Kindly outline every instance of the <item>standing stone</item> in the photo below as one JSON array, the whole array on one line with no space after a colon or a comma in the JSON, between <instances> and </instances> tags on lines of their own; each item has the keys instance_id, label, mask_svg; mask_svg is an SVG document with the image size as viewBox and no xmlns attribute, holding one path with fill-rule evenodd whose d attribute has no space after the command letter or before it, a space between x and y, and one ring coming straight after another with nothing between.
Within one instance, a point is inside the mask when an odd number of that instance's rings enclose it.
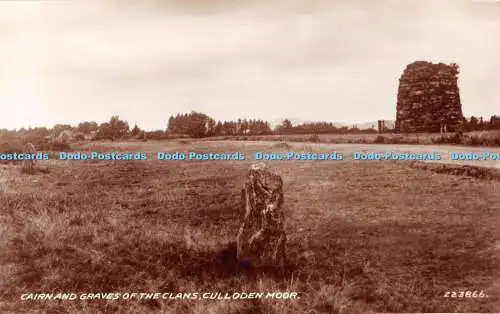
<instances>
[{"instance_id":1,"label":"standing stone","mask_svg":"<svg viewBox=\"0 0 500 314\"><path fill-rule=\"evenodd\" d=\"M23 158L21 172L24 173L30 174L34 173L35 167L35 159L31 159L29 156L30 159L26 159L26 155L29 154L35 154L37 153L35 148L33 144L32 143L28 143L24 145L23 149L24 159Z\"/></svg>"},{"instance_id":2,"label":"standing stone","mask_svg":"<svg viewBox=\"0 0 500 314\"><path fill-rule=\"evenodd\" d=\"M464 121L461 105L458 85L457 84L459 70L458 65L454 64L447 65L442 63L436 64L423 61L417 61L408 65L401 76L400 81L397 98L396 127L396 131L401 132L429 132L456 131Z\"/></svg>"},{"instance_id":3,"label":"standing stone","mask_svg":"<svg viewBox=\"0 0 500 314\"><path fill-rule=\"evenodd\" d=\"M243 188L242 193L242 199L245 215L237 236L237 257L239 262L243 261L248 262L254 266L276 266L283 267L285 260L285 253L286 235L284 231L284 215L282 206L284 199L282 178L276 173L270 170L263 164L255 164L250 167L248 175L248 179Z\"/></svg>"}]
</instances>

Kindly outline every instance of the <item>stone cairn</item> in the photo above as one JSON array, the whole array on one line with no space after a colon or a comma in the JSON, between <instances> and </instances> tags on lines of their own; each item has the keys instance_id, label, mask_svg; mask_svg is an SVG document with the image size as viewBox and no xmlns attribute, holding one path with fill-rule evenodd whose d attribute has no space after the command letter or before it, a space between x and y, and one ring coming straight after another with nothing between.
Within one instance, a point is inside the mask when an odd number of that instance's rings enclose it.
<instances>
[{"instance_id":1,"label":"stone cairn","mask_svg":"<svg viewBox=\"0 0 500 314\"><path fill-rule=\"evenodd\" d=\"M278 266L283 270L285 259L285 255L286 235L284 231L284 215L282 206L284 199L282 178L276 173L270 170L263 164L255 164L250 167L247 180L242 190L242 199L244 211L244 219L240 227L237 237L237 256L238 262L245 262L255 267L264 266Z\"/></svg>"},{"instance_id":2,"label":"stone cairn","mask_svg":"<svg viewBox=\"0 0 500 314\"><path fill-rule=\"evenodd\" d=\"M400 81L397 98L396 132L439 132L456 131L464 121L457 82L459 70L458 65L454 64L447 65L442 63L436 64L423 61L417 61L407 66L399 81Z\"/></svg>"},{"instance_id":3,"label":"stone cairn","mask_svg":"<svg viewBox=\"0 0 500 314\"><path fill-rule=\"evenodd\" d=\"M21 172L24 173L29 174L33 174L35 171L35 160L33 159L28 159L24 158L22 162ZM34 145L32 143L28 143L24 145L23 150L24 155L29 154L36 154L37 152Z\"/></svg>"}]
</instances>

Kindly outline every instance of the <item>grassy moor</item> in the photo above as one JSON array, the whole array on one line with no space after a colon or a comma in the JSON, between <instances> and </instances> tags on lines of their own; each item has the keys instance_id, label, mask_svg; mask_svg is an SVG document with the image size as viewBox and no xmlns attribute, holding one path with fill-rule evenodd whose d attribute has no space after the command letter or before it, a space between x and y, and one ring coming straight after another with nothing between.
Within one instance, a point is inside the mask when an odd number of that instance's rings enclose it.
<instances>
[{"instance_id":1,"label":"grassy moor","mask_svg":"<svg viewBox=\"0 0 500 314\"><path fill-rule=\"evenodd\" d=\"M135 161L39 161L38 167L47 170L21 176L18 164L0 164L0 276L0 309L4 312L79 313L353 313L392 312L494 312L499 300L498 289L498 226L500 202L500 181L432 171L412 166L408 161L356 161L349 159L333 161L268 161L283 178L287 257L284 276L253 268L237 269L235 239L242 217L241 190L255 151L276 151L288 149L270 142L194 141L96 142L74 144L73 150L169 152L179 151L246 152L246 161L163 161L159 160ZM203 291L214 292L289 291L298 292L298 298L289 299L215 300L62 300L58 301L20 300L22 293L48 293L62 291L79 293L108 292L182 292ZM483 290L487 296L482 298L451 298L445 294L462 290ZM315 144L284 143L296 151L312 151ZM313 151L328 151L328 147L316 144Z\"/></svg>"}]
</instances>

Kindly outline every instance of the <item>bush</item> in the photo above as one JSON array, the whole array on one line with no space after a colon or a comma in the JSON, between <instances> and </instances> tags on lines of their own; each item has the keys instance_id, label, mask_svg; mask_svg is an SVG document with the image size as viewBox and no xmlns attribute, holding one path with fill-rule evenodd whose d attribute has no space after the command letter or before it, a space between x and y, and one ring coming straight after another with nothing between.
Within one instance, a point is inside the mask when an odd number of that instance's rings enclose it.
<instances>
[{"instance_id":1,"label":"bush","mask_svg":"<svg viewBox=\"0 0 500 314\"><path fill-rule=\"evenodd\" d=\"M165 133L162 131L158 130L156 131L147 132L146 131L145 136L148 140L163 140L165 137Z\"/></svg>"},{"instance_id":2,"label":"bush","mask_svg":"<svg viewBox=\"0 0 500 314\"><path fill-rule=\"evenodd\" d=\"M463 144L464 142L464 137L462 132L455 132L450 139L450 143L453 144Z\"/></svg>"},{"instance_id":3,"label":"bush","mask_svg":"<svg viewBox=\"0 0 500 314\"><path fill-rule=\"evenodd\" d=\"M484 139L481 138L477 136L470 136L465 139L464 144L472 146L480 146L484 144Z\"/></svg>"},{"instance_id":4,"label":"bush","mask_svg":"<svg viewBox=\"0 0 500 314\"><path fill-rule=\"evenodd\" d=\"M387 141L391 144L403 144L405 142L404 137L400 136L396 136L391 138Z\"/></svg>"},{"instance_id":5,"label":"bush","mask_svg":"<svg viewBox=\"0 0 500 314\"><path fill-rule=\"evenodd\" d=\"M462 132L455 132L452 136L446 135L440 135L440 136L436 138L432 138L432 143L435 144L455 144L457 145L468 144L469 140L467 136L464 136ZM471 140L470 140L471 143L473 141ZM478 140L477 138L476 141Z\"/></svg>"},{"instance_id":6,"label":"bush","mask_svg":"<svg viewBox=\"0 0 500 314\"><path fill-rule=\"evenodd\" d=\"M483 138L483 144L481 145L488 146L500 146L500 135L498 135L493 137L487 138Z\"/></svg>"},{"instance_id":7,"label":"bush","mask_svg":"<svg viewBox=\"0 0 500 314\"><path fill-rule=\"evenodd\" d=\"M146 140L146 136L145 131L142 131L142 130L136 135L136 139L139 140Z\"/></svg>"},{"instance_id":8,"label":"bush","mask_svg":"<svg viewBox=\"0 0 500 314\"><path fill-rule=\"evenodd\" d=\"M431 140L433 144L442 144L446 142L445 139L446 138L442 135L438 137L432 137Z\"/></svg>"},{"instance_id":9,"label":"bush","mask_svg":"<svg viewBox=\"0 0 500 314\"><path fill-rule=\"evenodd\" d=\"M271 147L276 148L283 148L287 149L291 148L291 144L290 146L289 144L285 142L281 142L276 144L275 144Z\"/></svg>"},{"instance_id":10,"label":"bush","mask_svg":"<svg viewBox=\"0 0 500 314\"><path fill-rule=\"evenodd\" d=\"M377 144L384 143L386 139L384 136L380 135L379 135L375 138L374 143L379 143Z\"/></svg>"},{"instance_id":11,"label":"bush","mask_svg":"<svg viewBox=\"0 0 500 314\"><path fill-rule=\"evenodd\" d=\"M314 134L308 138L308 141L311 142L319 142L320 140L319 136L316 134Z\"/></svg>"}]
</instances>

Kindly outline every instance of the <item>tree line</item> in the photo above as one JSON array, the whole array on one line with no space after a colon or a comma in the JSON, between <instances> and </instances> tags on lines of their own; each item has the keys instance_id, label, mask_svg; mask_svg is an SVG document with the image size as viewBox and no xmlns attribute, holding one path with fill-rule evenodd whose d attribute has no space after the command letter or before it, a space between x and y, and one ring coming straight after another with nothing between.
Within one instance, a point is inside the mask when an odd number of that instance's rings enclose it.
<instances>
[{"instance_id":1,"label":"tree line","mask_svg":"<svg viewBox=\"0 0 500 314\"><path fill-rule=\"evenodd\" d=\"M50 136L54 137L59 135L64 131L70 131L76 139L83 139L91 135L91 138L96 140L129 138L144 139L161 139L171 137L191 137L195 138L221 136L287 134L324 134L347 133L374 133L378 131L373 128L361 130L355 126L350 127L344 126L338 127L330 122L311 122L294 125L289 119L285 119L273 129L269 122L259 119L238 119L234 121L218 121L203 113L193 111L189 113L184 113L169 117L165 130L144 131L136 123L131 129L128 122L121 119L118 115L114 115L106 122L100 124L92 121L81 122L76 127L68 124L57 124L52 128L41 127L13 130L0 129L0 135L13 134L34 134L45 137ZM500 130L500 116L494 115L487 122L481 117L472 117L464 121L464 131L479 131ZM386 132L394 131L386 128Z\"/></svg>"},{"instance_id":2,"label":"tree line","mask_svg":"<svg viewBox=\"0 0 500 314\"><path fill-rule=\"evenodd\" d=\"M490 117L489 121L485 121L484 122L483 117L479 117L471 116L465 123L464 128L465 126L465 131L469 132L472 131L483 131L496 130L500 130L500 116L499 116L494 115Z\"/></svg>"}]
</instances>

